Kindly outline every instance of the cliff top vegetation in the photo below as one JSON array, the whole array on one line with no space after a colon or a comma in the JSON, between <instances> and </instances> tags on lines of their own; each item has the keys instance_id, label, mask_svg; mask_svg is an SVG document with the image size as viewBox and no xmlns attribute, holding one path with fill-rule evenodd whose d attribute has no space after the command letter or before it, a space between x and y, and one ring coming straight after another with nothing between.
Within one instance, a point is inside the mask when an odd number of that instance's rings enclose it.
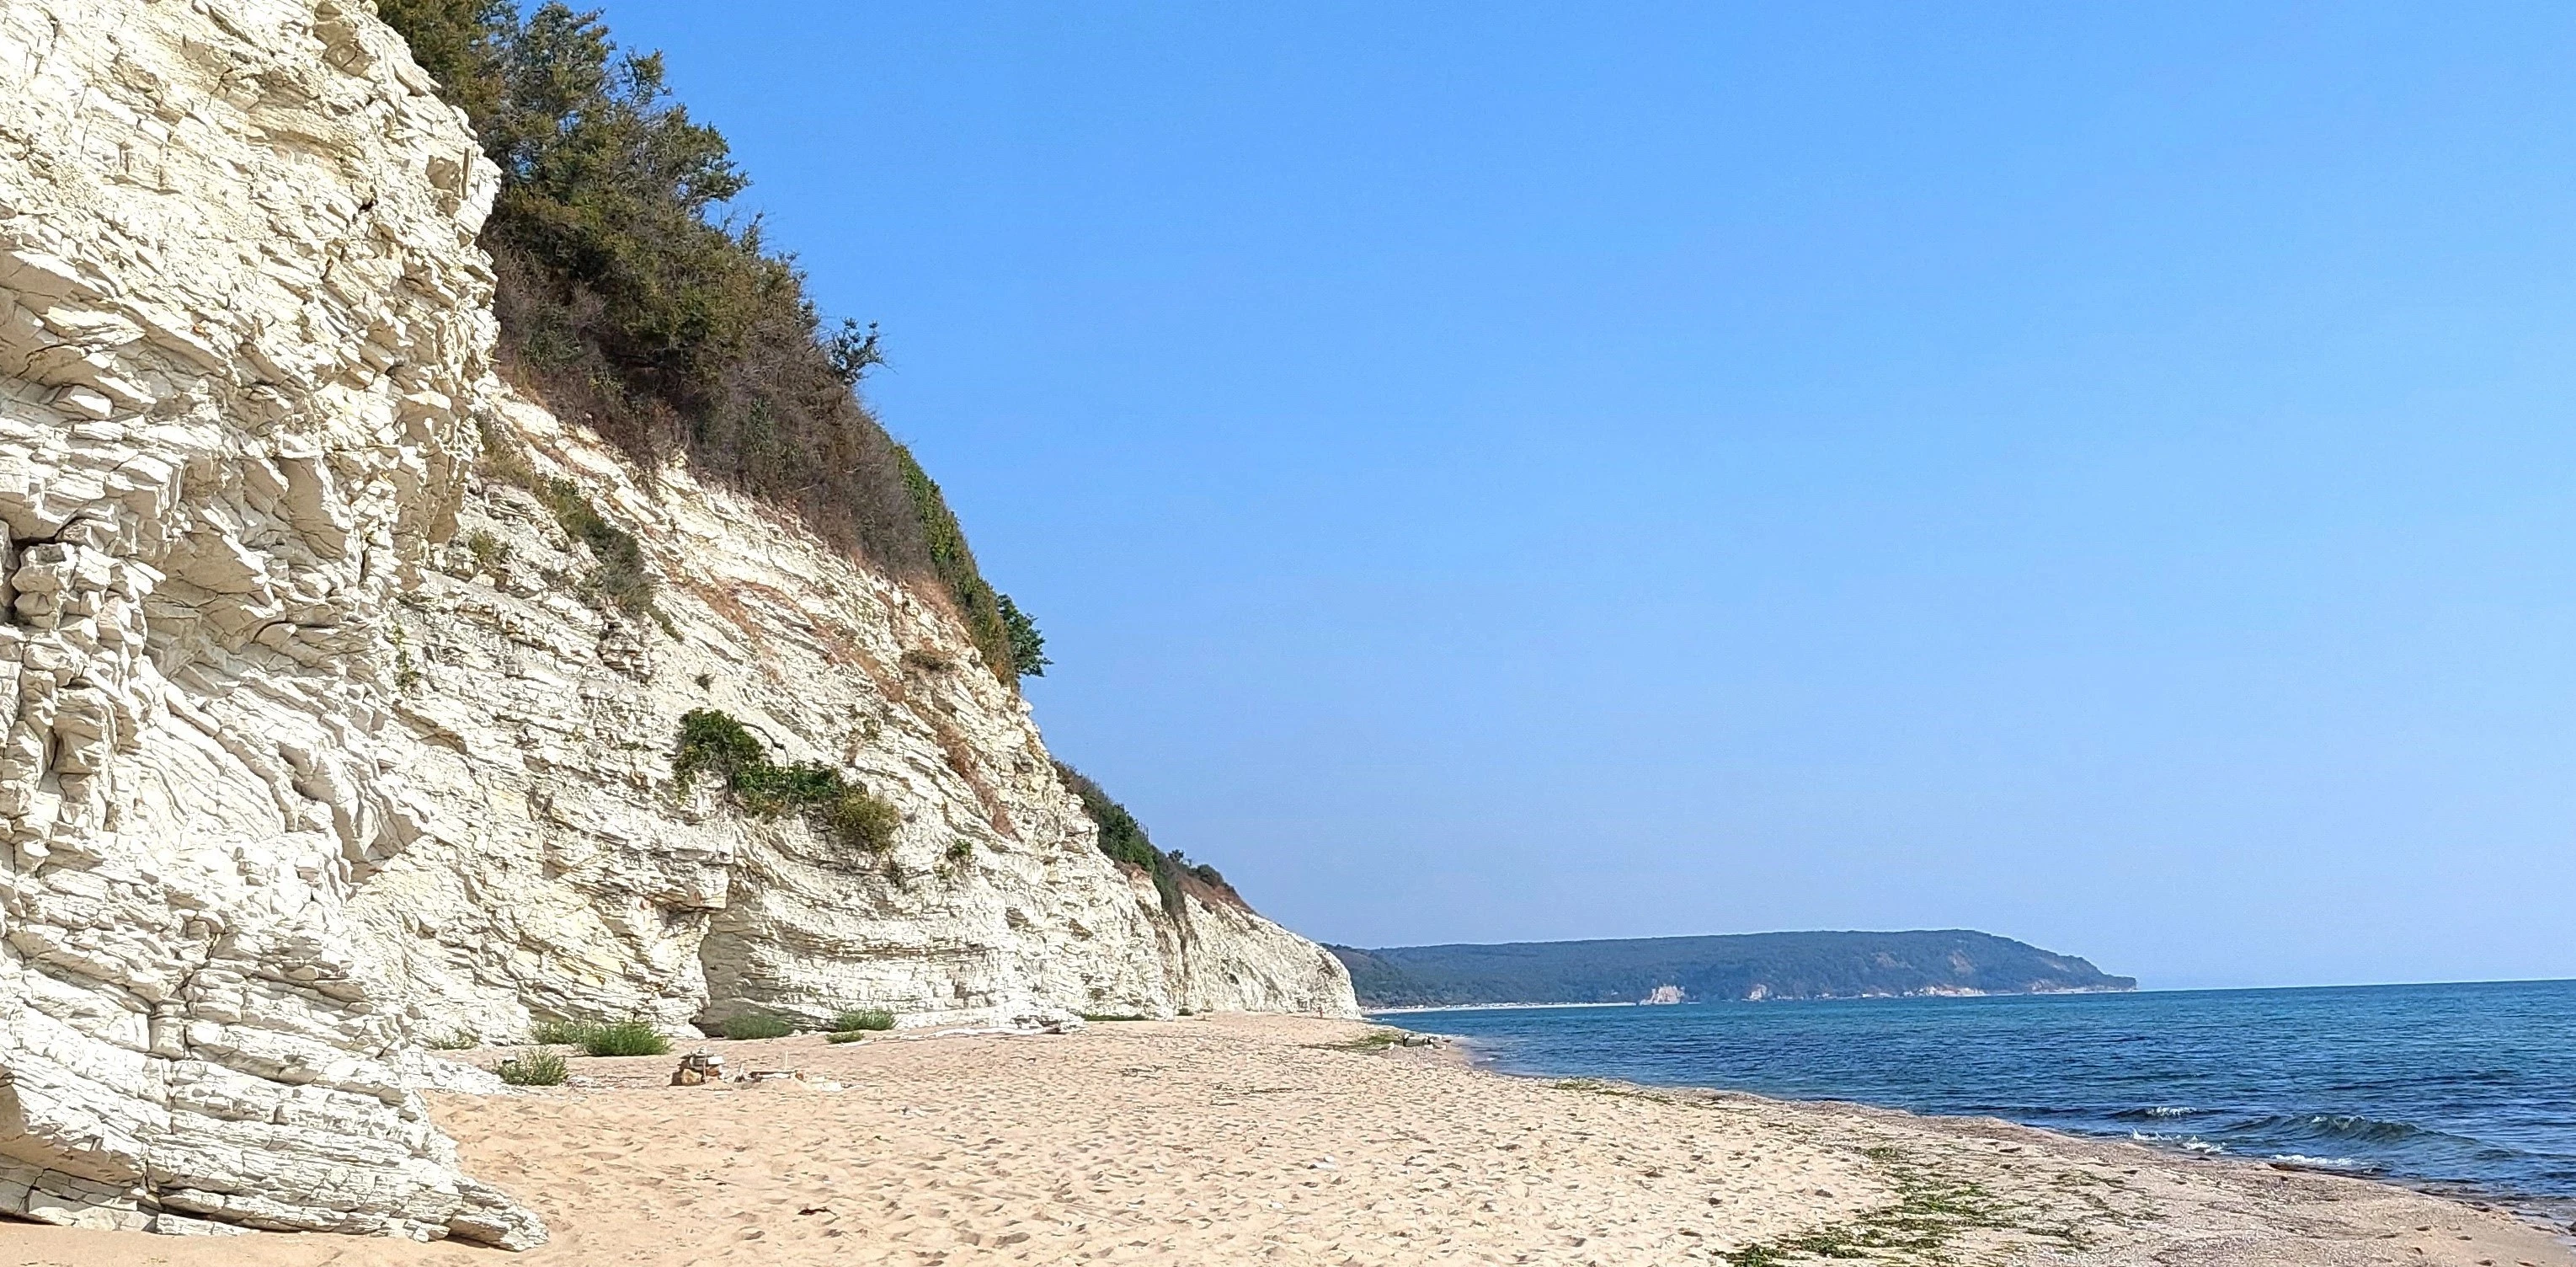
<instances>
[{"instance_id":1,"label":"cliff top vegetation","mask_svg":"<svg viewBox=\"0 0 2576 1267\"><path fill-rule=\"evenodd\" d=\"M905 579L938 583L991 670L1008 685L1048 664L1034 623L986 582L940 488L867 409L854 389L882 357L876 328L824 320L793 257L766 242L759 218L731 215L727 205L750 185L718 130L697 121L667 91L660 54L621 50L598 15L550 2L523 14L510 0L380 0L378 11L471 122L502 183L480 241L495 264L502 368L558 412L587 423L649 473L676 454L699 476L787 508L822 537Z\"/></svg>"},{"instance_id":2,"label":"cliff top vegetation","mask_svg":"<svg viewBox=\"0 0 2576 1267\"><path fill-rule=\"evenodd\" d=\"M1177 915L1181 912L1183 878L1192 879L1225 897L1234 893L1217 869L1204 863L1192 863L1178 851L1165 851L1154 846L1140 821L1093 780L1060 760L1054 765L1061 782L1075 795L1097 828L1100 851L1115 860L1143 869L1153 880L1165 910Z\"/></svg>"}]
</instances>

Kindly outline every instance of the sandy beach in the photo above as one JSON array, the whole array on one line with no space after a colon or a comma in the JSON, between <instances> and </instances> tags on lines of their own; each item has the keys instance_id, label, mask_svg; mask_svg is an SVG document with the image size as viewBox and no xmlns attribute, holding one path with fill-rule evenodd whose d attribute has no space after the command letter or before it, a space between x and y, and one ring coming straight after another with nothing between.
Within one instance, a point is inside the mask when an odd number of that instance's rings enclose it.
<instances>
[{"instance_id":1,"label":"sandy beach","mask_svg":"<svg viewBox=\"0 0 2576 1267\"><path fill-rule=\"evenodd\" d=\"M797 1068L805 1079L687 1089L664 1085L675 1058L575 1059L591 1086L433 1099L438 1120L459 1139L471 1173L510 1189L544 1213L554 1241L521 1256L458 1245L307 1235L192 1239L0 1226L4 1267L304 1267L309 1264L932 1264L948 1262L1278 1264L1804 1262L2229 1265L2424 1264L2493 1267L2576 1263L2548 1233L2502 1213L2372 1182L2076 1139L1991 1121L1923 1118L1866 1108L1503 1077L1468 1067L1452 1049L1371 1049L1358 1023L1228 1015L1171 1022L1098 1024L1072 1035L887 1038L835 1047L816 1037L712 1045L735 1070Z\"/></svg>"}]
</instances>

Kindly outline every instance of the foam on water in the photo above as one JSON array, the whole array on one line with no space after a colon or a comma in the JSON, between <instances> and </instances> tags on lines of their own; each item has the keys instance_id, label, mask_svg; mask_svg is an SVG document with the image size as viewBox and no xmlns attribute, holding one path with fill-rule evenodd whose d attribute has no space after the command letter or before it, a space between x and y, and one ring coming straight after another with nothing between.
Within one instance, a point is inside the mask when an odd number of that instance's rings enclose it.
<instances>
[{"instance_id":1,"label":"foam on water","mask_svg":"<svg viewBox=\"0 0 2576 1267\"><path fill-rule=\"evenodd\" d=\"M2210 1155L2222 1155L2229 1151L2225 1145L2189 1135L2178 1135L2132 1130L2129 1134L2130 1141L2151 1146L2172 1148L2191 1153Z\"/></svg>"},{"instance_id":2,"label":"foam on water","mask_svg":"<svg viewBox=\"0 0 2576 1267\"><path fill-rule=\"evenodd\" d=\"M2376 1168L2352 1158L2321 1158L2292 1153L2274 1155L2266 1159L2274 1164L2296 1168L2346 1173L2370 1173Z\"/></svg>"}]
</instances>

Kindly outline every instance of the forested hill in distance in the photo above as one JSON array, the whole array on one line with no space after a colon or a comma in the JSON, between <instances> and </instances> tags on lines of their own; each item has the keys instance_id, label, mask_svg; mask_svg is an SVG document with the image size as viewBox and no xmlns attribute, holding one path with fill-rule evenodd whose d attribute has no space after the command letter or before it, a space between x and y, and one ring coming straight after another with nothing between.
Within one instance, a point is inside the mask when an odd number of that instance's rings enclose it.
<instances>
[{"instance_id":1,"label":"forested hill in distance","mask_svg":"<svg viewBox=\"0 0 2576 1267\"><path fill-rule=\"evenodd\" d=\"M1362 1008L1566 1003L1661 1002L2117 991L2136 989L2135 978L2106 975L2084 958L2060 955L2014 940L1968 930L1885 932L1801 932L1500 944L1462 944L1375 949L1328 946L1349 968Z\"/></svg>"}]
</instances>

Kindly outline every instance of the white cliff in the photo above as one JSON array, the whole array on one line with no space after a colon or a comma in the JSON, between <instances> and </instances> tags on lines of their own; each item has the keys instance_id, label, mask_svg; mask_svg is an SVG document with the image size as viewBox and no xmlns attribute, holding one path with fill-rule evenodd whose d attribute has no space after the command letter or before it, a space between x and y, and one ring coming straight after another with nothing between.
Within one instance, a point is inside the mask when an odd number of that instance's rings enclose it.
<instances>
[{"instance_id":1,"label":"white cliff","mask_svg":"<svg viewBox=\"0 0 2576 1267\"><path fill-rule=\"evenodd\" d=\"M416 1032L521 1033L535 1016L647 1015L678 1025L757 1010L817 1022L851 1007L881 1006L923 1022L992 1022L1044 1015L1260 1009L1349 1013L1348 978L1329 954L1193 884L1174 920L1146 877L1118 867L1096 848L1096 830L1058 778L1023 702L992 675L946 609L881 575L855 567L777 513L665 469L650 492L596 439L501 391L482 418L493 445L469 477L455 532L392 607L382 679L405 755L394 770L415 809L408 846L368 865L348 908L371 961L400 968ZM879 854L837 843L791 817L760 819L732 806L710 778L683 792L669 772L682 714L716 708L748 725L779 759L825 762L903 813L893 847ZM533 491L569 478L599 513L637 534L657 583L658 621L580 596L595 561Z\"/></svg>"},{"instance_id":2,"label":"white cliff","mask_svg":"<svg viewBox=\"0 0 2576 1267\"><path fill-rule=\"evenodd\" d=\"M1017 696L994 679L938 600L850 562L762 507L665 470L648 479L501 385L491 370L490 270L474 244L494 175L396 38L353 0L0 0L0 679L0 1214L170 1231L292 1227L532 1245L544 1231L515 1201L464 1176L403 1077L425 1036L517 1037L532 1019L645 1015L674 1028L756 1010L803 1018L880 1005L919 1022L1241 1008L1352 1012L1348 976L1323 950L1194 885L1176 916L1146 880L1105 859ZM788 818L760 819L669 775L679 716L698 707L738 716L782 758L824 761L902 812L891 849L854 852ZM628 616L584 591L595 562L536 493L560 477L642 544L661 619Z\"/></svg>"}]
</instances>

